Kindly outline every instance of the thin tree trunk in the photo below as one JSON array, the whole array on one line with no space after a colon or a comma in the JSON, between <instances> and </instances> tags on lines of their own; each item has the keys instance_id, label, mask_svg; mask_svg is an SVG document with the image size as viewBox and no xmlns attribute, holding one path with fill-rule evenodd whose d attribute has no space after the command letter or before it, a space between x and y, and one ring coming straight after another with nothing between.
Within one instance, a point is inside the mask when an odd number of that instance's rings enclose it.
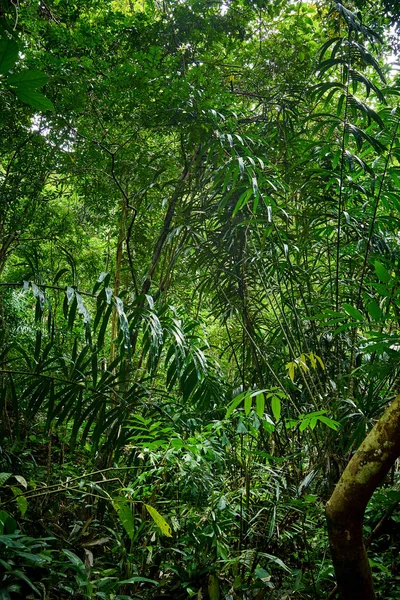
<instances>
[{"instance_id":1,"label":"thin tree trunk","mask_svg":"<svg viewBox=\"0 0 400 600\"><path fill-rule=\"evenodd\" d=\"M372 495L400 454L400 395L398 395L365 439L348 464L326 506L326 512L329 538L340 598L342 600L376 600L371 572L362 533L364 512Z\"/></svg>"},{"instance_id":2,"label":"thin tree trunk","mask_svg":"<svg viewBox=\"0 0 400 600\"><path fill-rule=\"evenodd\" d=\"M125 241L126 221L127 208L126 207L125 199L123 197L121 204L121 208L118 232L118 238L116 252L115 276L114 281L114 288L113 295L118 297L121 285L121 272L123 253L123 245ZM116 343L115 338L117 337L118 327L118 316L116 308L114 306L112 317L111 345L110 354L110 362L114 361L116 354Z\"/></svg>"},{"instance_id":3,"label":"thin tree trunk","mask_svg":"<svg viewBox=\"0 0 400 600\"><path fill-rule=\"evenodd\" d=\"M189 173L188 167L185 167L177 184L170 200L164 220L163 226L154 248L151 262L141 289L141 294L143 295L149 292L153 277L159 262L162 252L165 243L168 235L175 212L175 209L178 201L182 196L184 192L186 179Z\"/></svg>"}]
</instances>

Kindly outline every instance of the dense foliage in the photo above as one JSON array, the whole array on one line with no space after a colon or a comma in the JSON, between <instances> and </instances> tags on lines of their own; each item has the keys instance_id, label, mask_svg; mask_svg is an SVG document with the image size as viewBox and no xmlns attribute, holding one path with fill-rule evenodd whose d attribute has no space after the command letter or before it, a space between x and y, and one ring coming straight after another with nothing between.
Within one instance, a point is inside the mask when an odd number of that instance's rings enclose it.
<instances>
[{"instance_id":1,"label":"dense foliage","mask_svg":"<svg viewBox=\"0 0 400 600\"><path fill-rule=\"evenodd\" d=\"M315 599L335 597L335 577L330 557L323 509L348 461L399 389L400 308L399 233L400 184L399 81L395 65L400 15L395 1L336 1L230 0L226 2L125 0L55 0L23 2L0 0L0 390L1 412L0 481L0 598L105 598ZM399 475L395 465L368 505L365 523L377 595L388 600L398 598L400 586Z\"/></svg>"}]
</instances>

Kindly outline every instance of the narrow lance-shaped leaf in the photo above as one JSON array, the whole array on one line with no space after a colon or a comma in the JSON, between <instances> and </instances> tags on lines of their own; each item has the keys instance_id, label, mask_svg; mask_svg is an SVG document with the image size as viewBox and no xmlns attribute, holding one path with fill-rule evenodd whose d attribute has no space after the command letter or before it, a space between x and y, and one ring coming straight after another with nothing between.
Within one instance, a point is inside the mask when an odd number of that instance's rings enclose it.
<instances>
[{"instance_id":1,"label":"narrow lance-shaped leaf","mask_svg":"<svg viewBox=\"0 0 400 600\"><path fill-rule=\"evenodd\" d=\"M389 273L382 263L379 261L375 261L374 266L376 274L380 281L385 282L385 283L389 282L391 278Z\"/></svg>"},{"instance_id":2,"label":"narrow lance-shaped leaf","mask_svg":"<svg viewBox=\"0 0 400 600\"><path fill-rule=\"evenodd\" d=\"M271 400L271 407L273 415L276 421L280 420L281 410L281 402L279 397L275 395L274 395Z\"/></svg>"},{"instance_id":3,"label":"narrow lance-shaped leaf","mask_svg":"<svg viewBox=\"0 0 400 600\"><path fill-rule=\"evenodd\" d=\"M356 319L360 321L364 320L363 319L363 316L361 312L356 308L351 305L345 303L344 302L343 307L347 314Z\"/></svg>"},{"instance_id":4,"label":"narrow lance-shaped leaf","mask_svg":"<svg viewBox=\"0 0 400 600\"><path fill-rule=\"evenodd\" d=\"M131 507L129 505L124 499L118 499L112 503L124 528L130 539L133 539L134 531L134 519Z\"/></svg>"},{"instance_id":5,"label":"narrow lance-shaped leaf","mask_svg":"<svg viewBox=\"0 0 400 600\"><path fill-rule=\"evenodd\" d=\"M172 533L171 529L169 525L161 514L153 507L147 504L145 504L145 506L150 515L153 519L157 526L161 529L162 533L168 537L172 537Z\"/></svg>"},{"instance_id":6,"label":"narrow lance-shaped leaf","mask_svg":"<svg viewBox=\"0 0 400 600\"><path fill-rule=\"evenodd\" d=\"M261 418L263 417L265 408L265 400L263 392L256 395L256 414Z\"/></svg>"}]
</instances>

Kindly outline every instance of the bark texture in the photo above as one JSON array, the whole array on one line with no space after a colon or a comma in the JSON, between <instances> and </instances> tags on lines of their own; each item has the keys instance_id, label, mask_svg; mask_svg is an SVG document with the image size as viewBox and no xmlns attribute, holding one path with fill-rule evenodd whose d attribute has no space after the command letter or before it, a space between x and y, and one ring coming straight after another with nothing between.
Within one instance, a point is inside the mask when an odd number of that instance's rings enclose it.
<instances>
[{"instance_id":1,"label":"bark texture","mask_svg":"<svg viewBox=\"0 0 400 600\"><path fill-rule=\"evenodd\" d=\"M365 439L348 464L326 506L326 512L329 538L339 593L340 600L376 600L372 578L362 532L364 514L367 504L376 488L400 455L400 395L398 395Z\"/></svg>"}]
</instances>

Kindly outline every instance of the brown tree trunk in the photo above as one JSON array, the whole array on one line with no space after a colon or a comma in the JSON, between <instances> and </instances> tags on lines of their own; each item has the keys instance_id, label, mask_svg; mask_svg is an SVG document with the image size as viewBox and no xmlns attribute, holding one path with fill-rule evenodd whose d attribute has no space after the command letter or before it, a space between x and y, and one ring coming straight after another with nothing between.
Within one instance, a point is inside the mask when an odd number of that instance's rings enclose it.
<instances>
[{"instance_id":1,"label":"brown tree trunk","mask_svg":"<svg viewBox=\"0 0 400 600\"><path fill-rule=\"evenodd\" d=\"M366 506L373 493L400 454L400 395L398 395L365 439L348 464L326 506L326 512L329 538L339 593L340 600L376 600L371 572L362 535L363 519Z\"/></svg>"}]
</instances>

